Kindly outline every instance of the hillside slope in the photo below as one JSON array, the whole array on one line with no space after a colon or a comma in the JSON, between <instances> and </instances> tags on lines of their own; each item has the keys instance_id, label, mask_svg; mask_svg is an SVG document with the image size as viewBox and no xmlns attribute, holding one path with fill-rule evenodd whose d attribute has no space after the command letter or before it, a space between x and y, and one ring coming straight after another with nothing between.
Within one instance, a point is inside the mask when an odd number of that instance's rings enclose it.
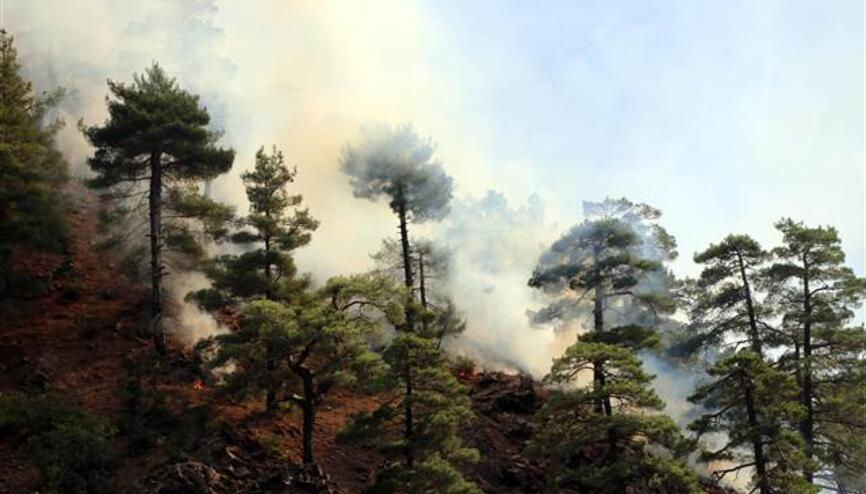
<instances>
[{"instance_id":1,"label":"hillside slope","mask_svg":"<svg viewBox=\"0 0 866 494\"><path fill-rule=\"evenodd\" d=\"M196 385L202 376L192 355L177 347L165 359L153 359L149 340L143 335L146 292L121 276L111 255L97 249L98 200L80 184L71 183L64 192L72 236L67 253L53 256L19 252L18 263L45 283L43 294L15 301L0 325L0 391L51 392L66 402L109 420L124 431L115 442L117 464L111 480L114 492L172 492L339 492L349 494L361 492L383 460L371 449L337 444L334 438L350 414L376 406L376 398L337 390L329 396L318 417L315 446L321 467L311 470L300 469L300 415L290 410L277 419L263 416L261 402L228 400L211 387ZM469 389L478 420L464 432L469 443L480 450L482 459L469 473L485 492L522 493L544 492L544 465L523 456L524 445L531 433L531 418L544 398L544 392L528 378L499 372L460 376ZM40 484L39 473L28 459L23 447L27 435L20 433L0 437L0 494L34 493ZM147 390L137 407L168 410L152 434L158 438L142 448L128 425L131 382ZM725 490L707 487L709 493L721 493Z\"/></svg>"}]
</instances>

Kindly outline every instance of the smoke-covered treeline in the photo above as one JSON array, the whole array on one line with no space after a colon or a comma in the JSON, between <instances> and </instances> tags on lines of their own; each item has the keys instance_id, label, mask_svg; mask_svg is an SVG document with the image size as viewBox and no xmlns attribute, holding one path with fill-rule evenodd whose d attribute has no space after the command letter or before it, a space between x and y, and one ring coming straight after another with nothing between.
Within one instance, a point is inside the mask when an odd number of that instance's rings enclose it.
<instances>
[{"instance_id":1,"label":"smoke-covered treeline","mask_svg":"<svg viewBox=\"0 0 866 494\"><path fill-rule=\"evenodd\" d=\"M179 358L193 360L200 386L215 386L214 403L261 407L263 423L277 423L297 408L301 422L298 450L305 473L317 467L322 412L347 395L364 401L328 440L374 452L379 461L367 482L368 492L479 493L488 488L473 475L487 445L466 433L479 423L466 387L478 370L502 370L527 374L545 386L527 435L520 439L520 454L543 466L545 487L551 491L603 493L636 492L697 493L716 481L761 494L816 493L824 489L859 492L866 459L866 330L857 315L866 296L866 281L851 268L836 227L779 219L773 246L764 246L744 232L722 236L693 255L696 279L673 270L682 247L665 224L670 212L623 197L584 201L582 210L556 214L569 228L554 222L545 201L526 184L526 204L516 206L485 182L479 199L477 177L451 161L452 146L469 147L463 137L441 146L412 124L389 125L363 101L352 112L370 112L359 127L357 115L322 115L321 98L339 93L343 86L308 97L302 89L263 105L253 89L234 84L244 76L218 47L225 33L215 25L215 4L202 0L159 9L136 7L139 18L119 26L109 21L105 38L126 40L102 50L90 66L61 47L46 49L58 65L20 64L10 36L2 37L2 161L4 181L1 257L6 275L0 295L12 297L13 254L27 248L51 250L63 238L54 188L64 183L62 152L101 199L104 254L138 267L149 293L141 308L156 355L150 357L153 391ZM139 375L129 383L128 420L120 434L150 426L164 405L148 399ZM70 91L37 96L22 74L53 85L65 63L71 68ZM287 102L313 124L292 126L289 139L269 108ZM56 104L58 115L81 122L63 134L47 118ZM122 12L95 2L89 6L112 20ZM131 68L116 61L166 54ZM50 16L16 7L12 15ZM55 488L72 492L62 477ZM96 485L82 475L86 490ZM194 20L188 30L178 20Z\"/></svg>"}]
</instances>

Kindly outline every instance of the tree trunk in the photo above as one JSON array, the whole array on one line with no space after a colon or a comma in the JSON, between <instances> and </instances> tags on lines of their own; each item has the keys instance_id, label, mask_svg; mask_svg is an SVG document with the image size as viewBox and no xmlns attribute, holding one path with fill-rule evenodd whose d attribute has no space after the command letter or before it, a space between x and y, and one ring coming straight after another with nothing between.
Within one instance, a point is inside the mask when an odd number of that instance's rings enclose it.
<instances>
[{"instance_id":1,"label":"tree trunk","mask_svg":"<svg viewBox=\"0 0 866 494\"><path fill-rule=\"evenodd\" d=\"M594 317L594 331L601 334L604 330L604 323L603 316L605 293L604 287L600 283L595 286L593 315ZM603 361L595 361L593 364L593 377L594 387L596 391L602 390L605 386L604 365ZM596 406L596 412L608 416L612 416L612 408L609 396L602 396Z\"/></svg>"},{"instance_id":2,"label":"tree trunk","mask_svg":"<svg viewBox=\"0 0 866 494\"><path fill-rule=\"evenodd\" d=\"M266 387L266 412L270 414L276 410L277 403L275 386L273 380L273 373L276 367L274 359L272 345L266 344L266 372L267 376ZM268 300L273 300L273 295L271 287L271 280L272 274L271 270L270 247L270 235L265 235L263 240L265 245L265 254L264 273L266 286L265 287L265 298ZM269 212L266 212L266 217L270 217Z\"/></svg>"},{"instance_id":3,"label":"tree trunk","mask_svg":"<svg viewBox=\"0 0 866 494\"><path fill-rule=\"evenodd\" d=\"M759 427L757 408L755 401L751 379L746 373L746 369L741 369L741 384L743 388L749 426L752 430L751 439L755 464L755 475L757 478L757 483L760 494L770 494L770 487L768 481L766 469L766 461L763 448L763 435Z\"/></svg>"},{"instance_id":4,"label":"tree trunk","mask_svg":"<svg viewBox=\"0 0 866 494\"><path fill-rule=\"evenodd\" d=\"M267 414L272 414L276 411L277 403L275 386L273 376L276 365L273 355L274 352L270 343L266 343L266 395L266 399L265 401Z\"/></svg>"},{"instance_id":5,"label":"tree trunk","mask_svg":"<svg viewBox=\"0 0 866 494\"><path fill-rule=\"evenodd\" d=\"M419 283L419 293L422 306L426 309L428 309L428 304L426 294L426 288L424 268L424 256L423 251L419 250L418 255ZM428 335L428 326L429 326L426 316L422 321L422 328L425 335Z\"/></svg>"},{"instance_id":6,"label":"tree trunk","mask_svg":"<svg viewBox=\"0 0 866 494\"><path fill-rule=\"evenodd\" d=\"M404 272L404 282L407 289L410 301L413 299L412 294L414 283L411 261L411 253L408 233L406 209L405 201L401 199L397 201L398 207L399 229L401 242ZM405 329L410 332L414 330L413 313L409 303L406 304L406 314Z\"/></svg>"},{"instance_id":7,"label":"tree trunk","mask_svg":"<svg viewBox=\"0 0 866 494\"><path fill-rule=\"evenodd\" d=\"M150 162L149 215L151 270L151 298L150 311L151 319L150 323L152 335L156 351L160 354L166 354L166 340L163 323L161 282L162 278L161 243L162 173L161 152L156 151L151 153Z\"/></svg>"},{"instance_id":8,"label":"tree trunk","mask_svg":"<svg viewBox=\"0 0 866 494\"><path fill-rule=\"evenodd\" d=\"M745 263L741 254L737 252L738 265L744 289L750 328L750 341L753 351L757 354L759 358L763 359L762 346L760 339L757 322L757 318L752 295L751 288L746 271Z\"/></svg>"},{"instance_id":9,"label":"tree trunk","mask_svg":"<svg viewBox=\"0 0 866 494\"><path fill-rule=\"evenodd\" d=\"M407 353L407 361L405 371L404 421L405 419L404 430L404 439L406 443L405 456L406 466L413 469L414 463L414 450L413 439L414 435L413 410L413 382L411 358L409 358L411 354ZM407 352L411 353L411 348L407 348Z\"/></svg>"},{"instance_id":10,"label":"tree trunk","mask_svg":"<svg viewBox=\"0 0 866 494\"><path fill-rule=\"evenodd\" d=\"M272 285L272 274L270 252L271 254L270 245L270 235L264 235L263 239L265 247L265 256L263 269L265 280L265 298L268 300L273 300ZM266 217L270 217L269 213L266 213Z\"/></svg>"},{"instance_id":11,"label":"tree trunk","mask_svg":"<svg viewBox=\"0 0 866 494\"><path fill-rule=\"evenodd\" d=\"M794 335L794 352L795 374L795 378L800 390L803 386L802 368L801 351L799 339L799 335Z\"/></svg>"},{"instance_id":12,"label":"tree trunk","mask_svg":"<svg viewBox=\"0 0 866 494\"><path fill-rule=\"evenodd\" d=\"M302 407L303 415L303 465L309 465L314 463L313 446L313 439L316 410L316 398L313 383L313 375L308 371L303 374L304 402Z\"/></svg>"},{"instance_id":13,"label":"tree trunk","mask_svg":"<svg viewBox=\"0 0 866 494\"><path fill-rule=\"evenodd\" d=\"M803 277L804 295L803 348L803 372L802 403L806 410L806 415L801 424L801 432L805 442L805 454L807 459L812 460L814 453L814 413L812 371L812 304L810 288L809 265L804 256L804 273ZM806 470L803 475L808 482L813 483L815 474L810 470Z\"/></svg>"},{"instance_id":14,"label":"tree trunk","mask_svg":"<svg viewBox=\"0 0 866 494\"><path fill-rule=\"evenodd\" d=\"M406 442L405 459L407 467L412 468L414 464L413 437L414 433L413 414L413 382L411 356L412 348L407 346L406 364L404 371L405 390L404 395L404 441ZM401 197L397 202L404 271L404 279L410 301L412 301L412 291L414 284L411 262L405 202ZM414 331L414 320L412 308L407 302L405 316L406 314L405 331L410 332Z\"/></svg>"},{"instance_id":15,"label":"tree trunk","mask_svg":"<svg viewBox=\"0 0 866 494\"><path fill-rule=\"evenodd\" d=\"M758 407L754 395L751 379L744 371L741 377L741 384L744 391L748 422L752 432L751 439L758 487L760 494L769 494L770 490L766 470L766 460L763 447L763 433L759 430ZM750 346L759 359L763 360L763 353L757 323L757 318L753 298L744 260L741 253L737 252L737 262L743 288L749 322L749 332Z\"/></svg>"}]
</instances>

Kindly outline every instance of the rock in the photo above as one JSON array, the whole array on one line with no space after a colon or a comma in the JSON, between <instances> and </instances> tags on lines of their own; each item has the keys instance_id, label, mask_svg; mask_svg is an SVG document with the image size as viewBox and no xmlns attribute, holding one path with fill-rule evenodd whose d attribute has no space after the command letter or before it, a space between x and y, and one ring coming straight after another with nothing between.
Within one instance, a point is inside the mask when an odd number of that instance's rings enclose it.
<instances>
[{"instance_id":1,"label":"rock","mask_svg":"<svg viewBox=\"0 0 866 494\"><path fill-rule=\"evenodd\" d=\"M153 494L173 494L188 493L215 494L224 492L230 481L212 467L204 463L196 461L187 461L167 466L159 473L158 477L151 479Z\"/></svg>"},{"instance_id":2,"label":"rock","mask_svg":"<svg viewBox=\"0 0 866 494\"><path fill-rule=\"evenodd\" d=\"M540 405L537 386L530 377L522 375L511 375L500 372L483 373L470 391L474 403L486 413L496 413L503 412L524 415L533 415Z\"/></svg>"},{"instance_id":3,"label":"rock","mask_svg":"<svg viewBox=\"0 0 866 494\"><path fill-rule=\"evenodd\" d=\"M19 372L18 385L23 388L37 389L41 391L46 391L51 388L54 380L54 375L51 369L52 367L44 358L40 357L35 359L25 356L20 359L18 364Z\"/></svg>"},{"instance_id":4,"label":"rock","mask_svg":"<svg viewBox=\"0 0 866 494\"><path fill-rule=\"evenodd\" d=\"M533 415L541 405L544 395L543 391L530 377L499 372L486 372L472 377L469 393L477 418L475 424L463 432L468 444L481 452L481 460L474 468L473 480L480 485L487 487L486 492L520 493L537 493L546 492L545 473L544 467L524 456L525 443L532 435Z\"/></svg>"},{"instance_id":5,"label":"rock","mask_svg":"<svg viewBox=\"0 0 866 494\"><path fill-rule=\"evenodd\" d=\"M224 494L340 494L327 476L317 465L306 466L286 464L285 460L259 442L252 431L247 428L226 429L202 441L195 451L190 452L190 459L180 462L167 462L155 467L144 482L135 492L141 494L179 494L183 493Z\"/></svg>"},{"instance_id":6,"label":"rock","mask_svg":"<svg viewBox=\"0 0 866 494\"><path fill-rule=\"evenodd\" d=\"M113 289L108 288L108 289L101 290L99 295L101 299L102 299L107 301L116 299L118 296L117 292Z\"/></svg>"}]
</instances>

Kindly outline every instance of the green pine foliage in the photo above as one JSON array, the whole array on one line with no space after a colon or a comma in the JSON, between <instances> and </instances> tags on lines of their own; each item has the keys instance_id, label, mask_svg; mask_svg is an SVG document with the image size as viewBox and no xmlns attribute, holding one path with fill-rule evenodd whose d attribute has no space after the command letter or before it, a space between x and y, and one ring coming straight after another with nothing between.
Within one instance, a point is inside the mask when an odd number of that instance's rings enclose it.
<instances>
[{"instance_id":1,"label":"green pine foliage","mask_svg":"<svg viewBox=\"0 0 866 494\"><path fill-rule=\"evenodd\" d=\"M642 370L641 362L628 347L589 340L570 346L562 357L555 360L545 382L559 386L538 414L536 432L530 444L529 451L549 461L554 482L557 486L575 489L579 492L618 493L627 487L633 489L654 489L660 493L699 493L697 478L677 457L686 452L687 445L674 421L660 413L665 405L650 387L653 377ZM592 388L572 388L578 376L592 373L599 365L604 371L603 384ZM596 403L607 401L614 404L611 415L595 413ZM666 449L663 454L651 453L645 448L649 444ZM590 455L583 455L582 451L591 451Z\"/></svg>"},{"instance_id":2,"label":"green pine foliage","mask_svg":"<svg viewBox=\"0 0 866 494\"><path fill-rule=\"evenodd\" d=\"M0 29L0 272L0 297L6 297L16 289L16 267L11 264L11 254L15 248L37 249L52 252L59 252L63 249L67 232L60 206L62 202L58 192L67 175L66 163L54 144L55 135L62 125L61 121L46 122L47 114L63 96L62 90L36 95L30 83L20 76L21 67L12 37Z\"/></svg>"},{"instance_id":3,"label":"green pine foliage","mask_svg":"<svg viewBox=\"0 0 866 494\"><path fill-rule=\"evenodd\" d=\"M707 371L712 381L698 387L689 399L695 403L703 405L711 410L692 422L689 427L698 439L712 434L724 438L712 446L703 448L700 460L707 462L722 462L728 466L715 472L717 479L752 471L752 482L757 492L804 494L818 492L801 475L802 469L810 464L803 453L803 443L792 427L804 412L795 400L798 389L792 379L769 364L748 348L737 353L719 360Z\"/></svg>"},{"instance_id":4,"label":"green pine foliage","mask_svg":"<svg viewBox=\"0 0 866 494\"><path fill-rule=\"evenodd\" d=\"M287 186L295 180L297 170L286 167L283 154L274 147L270 155L261 147L256 154L254 169L241 175L250 205L250 213L238 222L238 227L229 237L230 241L245 250L242 254L225 254L207 262L205 269L213 284L210 288L191 293L187 296L207 310L218 310L232 306L237 307L246 301L258 298L288 303L299 304L307 297L306 291L309 286L309 277L298 273L293 257L294 250L309 243L312 233L319 225L306 209L299 209L303 196L289 194ZM279 380L275 376L264 376L262 382L267 384L266 409L272 413L277 406L276 387ZM274 373L275 359L266 359L266 369Z\"/></svg>"},{"instance_id":5,"label":"green pine foliage","mask_svg":"<svg viewBox=\"0 0 866 494\"><path fill-rule=\"evenodd\" d=\"M845 473L866 467L862 442L855 438L864 432L866 412L863 356L866 352L866 330L849 325L866 292L866 280L857 277L844 264L845 256L836 230L831 227L812 228L791 220L782 220L776 225L783 235L783 245L768 252L746 235L732 235L695 256L695 261L706 265L699 280L694 281L690 327L693 336L686 345L692 350L705 349L710 356L709 381L696 389L691 399L709 410L689 426L700 436L713 433L724 440L703 452L704 459L729 461L731 466L716 473L720 476L750 469L755 490L764 493L816 493L822 485L836 485Z\"/></svg>"},{"instance_id":6,"label":"green pine foliage","mask_svg":"<svg viewBox=\"0 0 866 494\"><path fill-rule=\"evenodd\" d=\"M691 308L691 328L694 332L689 345L693 350L712 351L717 357L708 370L710 382L699 387L689 399L709 410L691 424L690 428L699 438L710 433L723 433L720 446L707 448L701 455L705 461L725 460L733 465L716 473L716 477L733 476L745 469L753 470L752 481L756 490L762 494L777 492L811 492L798 474L808 463L803 455L798 438L789 434L789 427L797 421L802 410L798 405L785 399L796 395L796 385L777 370L765 356L765 348L775 341L773 328L766 322L774 313L759 288L765 285L764 269L770 255L753 239L745 235L729 235L718 244L714 244L694 256L694 262L705 265L696 284L698 293Z\"/></svg>"},{"instance_id":7,"label":"green pine foliage","mask_svg":"<svg viewBox=\"0 0 866 494\"><path fill-rule=\"evenodd\" d=\"M171 265L176 265L185 257L203 255L202 241L225 234L225 223L233 217L231 208L217 203L200 193L201 184L231 169L235 152L215 144L221 135L208 128L211 117L196 96L184 90L155 62L143 75L135 75L132 84L109 81L108 118L102 126L82 127L84 135L96 149L88 164L97 176L90 181L91 186L105 192L104 197L114 201L119 234L115 243L140 243L144 238L149 241L151 294L150 305L151 330L157 351L164 354L166 345L163 317L163 298L162 280L169 263L164 254L176 254Z\"/></svg>"},{"instance_id":8,"label":"green pine foliage","mask_svg":"<svg viewBox=\"0 0 866 494\"><path fill-rule=\"evenodd\" d=\"M794 379L799 390L798 402L805 410L798 427L805 445L805 455L815 463L803 473L805 478L814 483L817 477L832 477L833 470L866 471L866 458L861 438L866 434L866 365L863 358L866 353L866 329L850 326L856 308L866 300L866 279L857 277L850 268L844 265L845 256L838 233L834 227L810 227L786 218L775 225L783 235L783 245L773 250L775 261L767 271L768 283L773 291L781 318L779 333L783 335L782 340L785 353L779 363Z\"/></svg>"},{"instance_id":9,"label":"green pine foliage","mask_svg":"<svg viewBox=\"0 0 866 494\"><path fill-rule=\"evenodd\" d=\"M429 494L443 492L458 494L474 494L482 492L474 484L464 478L458 467L474 463L478 457L477 451L463 445L459 433L460 427L473 419L469 401L463 388L449 369L449 363L437 346L435 339L412 333L399 333L385 351L384 358L390 369L376 386L384 393L384 405L372 412L357 415L342 433L339 439L374 445L392 461L391 466L379 472L374 483L367 492L386 493ZM411 393L406 392L407 382L412 382ZM406 434L407 427L411 429L411 434ZM412 373L407 376L406 369Z\"/></svg>"},{"instance_id":10,"label":"green pine foliage","mask_svg":"<svg viewBox=\"0 0 866 494\"><path fill-rule=\"evenodd\" d=\"M190 295L206 309L213 310L240 303L247 299L258 298L281 301L291 301L310 285L308 277L299 275L292 255L293 251L309 243L312 233L318 226L318 222L312 217L307 209L300 209L303 196L290 194L286 188L295 181L296 169L290 169L285 163L283 153L274 147L269 155L262 147L256 152L254 169L241 175L250 205L250 213L238 222L240 226L229 237L230 241L245 250L242 254L219 256L208 264L206 271L212 281L212 288Z\"/></svg>"},{"instance_id":11,"label":"green pine foliage","mask_svg":"<svg viewBox=\"0 0 866 494\"><path fill-rule=\"evenodd\" d=\"M763 354L766 318L769 314L762 307L754 286L761 283L760 272L770 255L764 250L757 241L745 235L729 235L718 244L714 244L694 256L694 261L705 266L697 283L699 294L692 309L692 320L697 331L695 346L703 345L717 347L728 342L732 336L738 344L747 346L759 355Z\"/></svg>"},{"instance_id":12,"label":"green pine foliage","mask_svg":"<svg viewBox=\"0 0 866 494\"><path fill-rule=\"evenodd\" d=\"M108 493L108 475L113 463L114 450L113 446L114 428L102 420L76 408L63 403L58 396L48 395L29 396L16 393L0 395L0 433L9 434L25 433L26 437L25 449L42 474L42 492L50 494L75 493Z\"/></svg>"},{"instance_id":13,"label":"green pine foliage","mask_svg":"<svg viewBox=\"0 0 866 494\"><path fill-rule=\"evenodd\" d=\"M652 376L645 374L636 352L658 345L657 327L648 325L672 310L673 305L665 291L653 286L652 279L662 273L661 261L675 256L673 238L654 222L661 213L649 206L611 199L585 207L590 219L570 230L543 254L529 284L560 298L545 313L561 316L564 305L578 305L578 314L592 313L593 331L580 337L554 364L546 381L562 387L539 414L537 432L530 448L554 464L552 479L556 485L603 492L617 492L624 486L667 485L671 492L696 492L697 480L677 458L682 452L682 440L673 421L658 413L664 405L651 389ZM592 385L587 389L573 389L579 375L592 375ZM580 459L581 448L598 448L596 456ZM649 452L660 447L662 455Z\"/></svg>"},{"instance_id":14,"label":"green pine foliage","mask_svg":"<svg viewBox=\"0 0 866 494\"><path fill-rule=\"evenodd\" d=\"M303 459L306 464L314 463L313 436L316 413L330 390L337 385L346 387L372 380L385 371L381 356L371 350L371 344L379 340L384 323L400 324L403 314L403 291L391 279L367 275L332 278L320 289L306 295L301 303L290 303L261 299L249 302L243 308L239 331L216 337L216 351L208 362L213 368L231 364L236 370L227 376L229 388L246 394L262 391L274 394L275 404L289 402L299 407L303 413Z\"/></svg>"}]
</instances>

